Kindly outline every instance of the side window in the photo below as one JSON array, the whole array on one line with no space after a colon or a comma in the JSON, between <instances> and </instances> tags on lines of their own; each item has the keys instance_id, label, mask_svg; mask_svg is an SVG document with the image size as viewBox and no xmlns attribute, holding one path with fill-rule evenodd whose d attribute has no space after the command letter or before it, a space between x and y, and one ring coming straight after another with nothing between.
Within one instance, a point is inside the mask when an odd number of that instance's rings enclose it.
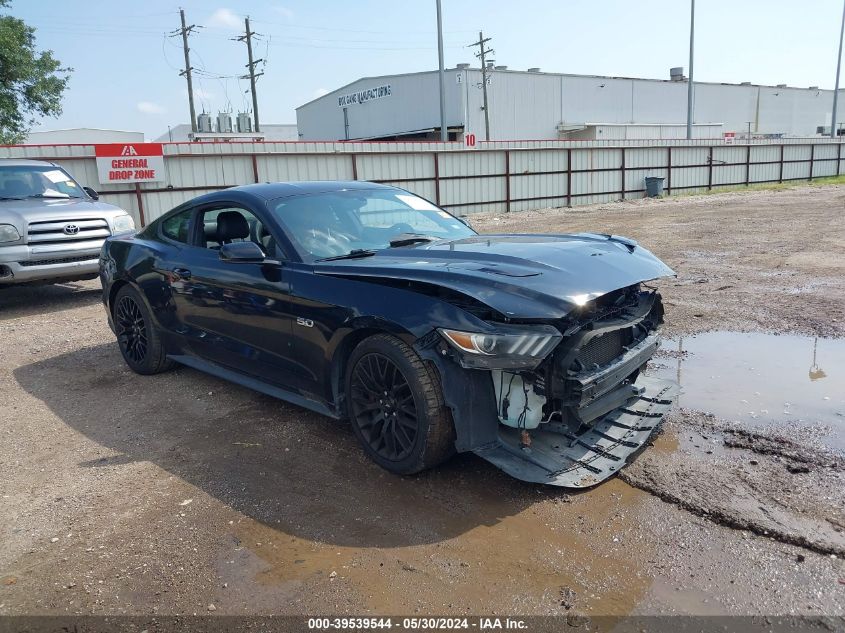
<instances>
[{"instance_id":1,"label":"side window","mask_svg":"<svg viewBox=\"0 0 845 633\"><path fill-rule=\"evenodd\" d=\"M161 225L161 232L164 237L179 242L187 244L189 241L189 229L192 209L187 209L164 220Z\"/></svg>"},{"instance_id":2,"label":"side window","mask_svg":"<svg viewBox=\"0 0 845 633\"><path fill-rule=\"evenodd\" d=\"M279 257L279 252L275 240L257 217L251 212L240 207L226 206L206 210L200 213L197 232L198 246L213 250L219 250L222 245L227 243L251 241L261 246L267 256L272 258Z\"/></svg>"}]
</instances>

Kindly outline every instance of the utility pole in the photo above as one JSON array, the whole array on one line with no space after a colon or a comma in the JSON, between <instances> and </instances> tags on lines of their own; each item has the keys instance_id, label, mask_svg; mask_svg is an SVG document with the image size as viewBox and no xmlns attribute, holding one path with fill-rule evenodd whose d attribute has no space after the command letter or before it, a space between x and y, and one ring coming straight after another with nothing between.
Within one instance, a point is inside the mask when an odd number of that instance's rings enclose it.
<instances>
[{"instance_id":1,"label":"utility pole","mask_svg":"<svg viewBox=\"0 0 845 633\"><path fill-rule=\"evenodd\" d=\"M487 55L495 53L495 51L486 47L486 43L492 38L483 38L483 32L479 31L479 41L470 45L471 47L475 46L479 46L479 51L475 56L481 59L482 77L483 105L485 124L485 140L490 141L489 111L488 102L487 81L488 81Z\"/></svg>"},{"instance_id":2,"label":"utility pole","mask_svg":"<svg viewBox=\"0 0 845 633\"><path fill-rule=\"evenodd\" d=\"M253 60L252 36L258 34L251 31L250 26L249 17L245 17L245 34L235 39L242 41L246 43L248 55L248 63L246 66L248 70L248 74L240 78L244 79L249 78L253 105L254 127L254 132L260 132L258 103L256 89L256 79L265 73L255 73L256 65L265 60L261 59Z\"/></svg>"},{"instance_id":3,"label":"utility pole","mask_svg":"<svg viewBox=\"0 0 845 633\"><path fill-rule=\"evenodd\" d=\"M840 37L837 61L837 65L835 85L833 99L833 104L831 126L831 137L836 138L838 133L837 124L837 112L839 85L841 65L843 45L843 35L845 35L845 0L843 3L843 9L842 22L840 30Z\"/></svg>"},{"instance_id":4,"label":"utility pole","mask_svg":"<svg viewBox=\"0 0 845 633\"><path fill-rule=\"evenodd\" d=\"M443 38L442 23L441 0L436 0L437 25L438 39L438 49L439 69L440 113L441 141L444 142L448 141L448 134L445 109L445 79Z\"/></svg>"},{"instance_id":5,"label":"utility pole","mask_svg":"<svg viewBox=\"0 0 845 633\"><path fill-rule=\"evenodd\" d=\"M689 50L689 66L687 116L686 136L687 140L692 139L693 105L694 91L693 86L694 39L695 0L691 0L690 23Z\"/></svg>"},{"instance_id":6,"label":"utility pole","mask_svg":"<svg viewBox=\"0 0 845 633\"><path fill-rule=\"evenodd\" d=\"M185 10L180 8L181 28L171 32L171 36L181 35L183 46L185 64L185 68L179 74L186 77L190 114L192 132L197 133L197 124L194 101L192 82L192 67L191 67L188 42L188 35L195 29L200 28L195 25L186 26Z\"/></svg>"}]
</instances>

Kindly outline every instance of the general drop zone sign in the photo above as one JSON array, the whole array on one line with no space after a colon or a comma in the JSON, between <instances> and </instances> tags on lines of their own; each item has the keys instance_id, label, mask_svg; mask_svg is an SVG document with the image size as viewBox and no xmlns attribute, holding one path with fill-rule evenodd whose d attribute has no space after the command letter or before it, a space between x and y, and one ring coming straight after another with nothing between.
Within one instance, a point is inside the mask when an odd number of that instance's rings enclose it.
<instances>
[{"instance_id":1,"label":"general drop zone sign","mask_svg":"<svg viewBox=\"0 0 845 633\"><path fill-rule=\"evenodd\" d=\"M114 143L95 145L95 154L99 180L101 184L112 184L165 181L162 143Z\"/></svg>"},{"instance_id":2,"label":"general drop zone sign","mask_svg":"<svg viewBox=\"0 0 845 633\"><path fill-rule=\"evenodd\" d=\"M377 86L361 90L338 97L338 107L345 107L350 105L361 104L371 100L383 98L391 95L391 84Z\"/></svg>"}]
</instances>

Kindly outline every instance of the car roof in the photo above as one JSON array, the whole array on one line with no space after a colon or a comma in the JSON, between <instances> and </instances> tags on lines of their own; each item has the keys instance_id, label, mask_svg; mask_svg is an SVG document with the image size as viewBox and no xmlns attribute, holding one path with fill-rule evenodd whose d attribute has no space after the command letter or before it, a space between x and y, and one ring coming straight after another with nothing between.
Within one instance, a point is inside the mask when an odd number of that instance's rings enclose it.
<instances>
[{"instance_id":1,"label":"car roof","mask_svg":"<svg viewBox=\"0 0 845 633\"><path fill-rule=\"evenodd\" d=\"M366 181L301 181L295 182L262 183L239 186L226 190L230 192L237 191L253 195L268 200L299 195L355 190L390 189L395 189L394 187Z\"/></svg>"},{"instance_id":2,"label":"car roof","mask_svg":"<svg viewBox=\"0 0 845 633\"><path fill-rule=\"evenodd\" d=\"M51 167L55 167L56 165L50 162L30 159L6 159L0 158L0 167L5 166L28 166Z\"/></svg>"}]
</instances>

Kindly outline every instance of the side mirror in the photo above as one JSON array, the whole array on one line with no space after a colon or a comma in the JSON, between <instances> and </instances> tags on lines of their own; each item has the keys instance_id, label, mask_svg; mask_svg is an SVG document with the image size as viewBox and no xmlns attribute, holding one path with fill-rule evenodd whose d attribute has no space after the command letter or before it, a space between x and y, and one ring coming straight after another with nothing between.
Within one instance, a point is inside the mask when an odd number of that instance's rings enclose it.
<instances>
[{"instance_id":1,"label":"side mirror","mask_svg":"<svg viewBox=\"0 0 845 633\"><path fill-rule=\"evenodd\" d=\"M95 190L90 187L84 185L83 189L87 195L95 201L99 199L99 194Z\"/></svg>"},{"instance_id":2,"label":"side mirror","mask_svg":"<svg viewBox=\"0 0 845 633\"><path fill-rule=\"evenodd\" d=\"M219 256L222 261L232 263L263 263L266 259L266 255L259 245L253 242L249 241L243 242L235 242L222 245L219 252Z\"/></svg>"}]
</instances>

